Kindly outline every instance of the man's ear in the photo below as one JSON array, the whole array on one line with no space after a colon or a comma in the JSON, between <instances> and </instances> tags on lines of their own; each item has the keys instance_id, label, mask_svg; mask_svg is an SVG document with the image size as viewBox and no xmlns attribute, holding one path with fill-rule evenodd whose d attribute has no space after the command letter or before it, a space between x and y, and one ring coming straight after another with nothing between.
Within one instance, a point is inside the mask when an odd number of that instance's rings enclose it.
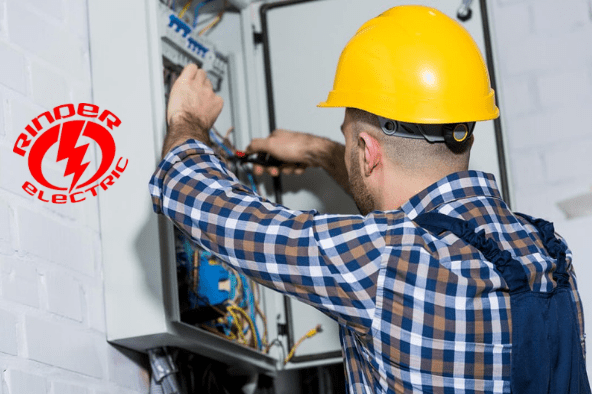
<instances>
[{"instance_id":1,"label":"man's ear","mask_svg":"<svg viewBox=\"0 0 592 394\"><path fill-rule=\"evenodd\" d=\"M376 138L365 132L361 132L359 135L358 145L360 149L363 149L363 163L364 175L369 176L373 171L377 167L382 163L382 154L380 144Z\"/></svg>"}]
</instances>

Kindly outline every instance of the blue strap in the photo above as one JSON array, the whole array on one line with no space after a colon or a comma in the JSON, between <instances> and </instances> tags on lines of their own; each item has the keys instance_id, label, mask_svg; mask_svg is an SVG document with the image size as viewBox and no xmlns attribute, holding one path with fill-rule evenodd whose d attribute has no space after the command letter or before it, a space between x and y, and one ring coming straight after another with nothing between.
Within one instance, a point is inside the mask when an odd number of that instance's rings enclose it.
<instances>
[{"instance_id":1,"label":"blue strap","mask_svg":"<svg viewBox=\"0 0 592 394\"><path fill-rule=\"evenodd\" d=\"M510 290L510 299L512 315L512 340L511 391L516 394L592 394L589 385L580 340L578 320L569 285L569 276L566 271L566 246L555 237L553 225L545 220L520 215L536 227L550 256L558 261L554 277L559 286L551 293L537 293L530 291L526 273L520 262L512 258L509 252L501 251L494 240L485 236L485 231L476 232L476 226L470 222L437 213L424 213L414 220L418 225L433 233L449 231L482 252L486 259L492 262L505 280Z\"/></svg>"},{"instance_id":2,"label":"blue strap","mask_svg":"<svg viewBox=\"0 0 592 394\"><path fill-rule=\"evenodd\" d=\"M494 240L485 236L485 231L483 230L476 232L476 227L472 222L450 217L446 215L434 212L428 212L417 217L414 221L420 226L433 233L438 233L442 231L450 231L458 237L476 248L484 255L486 259L492 263L505 280L511 293L516 293L530 291L530 287L528 282L528 278L521 263L513 258L511 254L507 251L503 251L499 248Z\"/></svg>"},{"instance_id":3,"label":"blue strap","mask_svg":"<svg viewBox=\"0 0 592 394\"><path fill-rule=\"evenodd\" d=\"M557 268L553 274L553 278L557 283L557 287L570 287L569 280L569 275L567 272L567 266L566 257L567 249L566 245L555 236L555 230L553 224L543 219L536 219L528 215L520 213L516 213L537 228L548 254L557 261Z\"/></svg>"}]
</instances>

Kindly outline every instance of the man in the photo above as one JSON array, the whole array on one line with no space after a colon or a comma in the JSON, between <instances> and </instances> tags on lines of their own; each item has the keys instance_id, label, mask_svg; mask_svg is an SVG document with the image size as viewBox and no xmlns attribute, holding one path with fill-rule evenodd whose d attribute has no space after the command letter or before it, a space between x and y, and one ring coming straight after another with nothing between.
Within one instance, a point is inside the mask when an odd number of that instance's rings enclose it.
<instances>
[{"instance_id":1,"label":"man","mask_svg":"<svg viewBox=\"0 0 592 394\"><path fill-rule=\"evenodd\" d=\"M290 210L266 201L239 183L208 147L208 131L222 109L222 100L214 94L204 72L188 65L172 90L168 110L169 131L163 149L164 158L150 184L156 212L164 213L193 240L264 285L292 295L316 307L336 319L340 325L349 393L590 393L584 362L583 318L569 251L562 240L557 239L550 223L510 212L502 200L492 175L467 170L474 123L499 116L483 59L471 37L461 26L435 9L418 6L398 6L367 22L347 45L340 58L333 91L323 106L346 108L343 126L346 146L310 135L279 130L266 139L252 141L249 152L267 152L290 165L321 166L353 196L363 216L324 215Z\"/></svg>"}]
</instances>

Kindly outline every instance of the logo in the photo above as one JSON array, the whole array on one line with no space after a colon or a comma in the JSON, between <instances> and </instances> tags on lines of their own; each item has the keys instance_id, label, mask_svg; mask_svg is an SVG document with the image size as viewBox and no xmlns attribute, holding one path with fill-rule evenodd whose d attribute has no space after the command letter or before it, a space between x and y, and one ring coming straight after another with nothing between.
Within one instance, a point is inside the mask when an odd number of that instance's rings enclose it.
<instances>
[{"instance_id":1,"label":"logo","mask_svg":"<svg viewBox=\"0 0 592 394\"><path fill-rule=\"evenodd\" d=\"M13 148L14 153L27 159L28 168L33 179L25 181L22 187L25 192L41 201L56 204L77 203L98 195L99 190L106 190L116 182L127 167L128 160L122 157L116 158L116 145L111 131L120 126L121 120L109 110L100 110L98 105L81 103L76 106L72 104L63 104L43 113L32 120L18 137ZM92 143L97 149L97 157L101 158L92 166L94 158L89 148ZM60 171L55 171L59 164L66 165L62 176Z\"/></svg>"}]
</instances>

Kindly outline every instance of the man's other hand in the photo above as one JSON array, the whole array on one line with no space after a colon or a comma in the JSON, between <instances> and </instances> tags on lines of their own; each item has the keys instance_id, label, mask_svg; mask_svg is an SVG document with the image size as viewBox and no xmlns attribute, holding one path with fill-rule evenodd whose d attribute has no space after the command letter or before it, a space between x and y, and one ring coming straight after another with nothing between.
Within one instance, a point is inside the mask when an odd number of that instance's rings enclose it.
<instances>
[{"instance_id":1,"label":"man's other hand","mask_svg":"<svg viewBox=\"0 0 592 394\"><path fill-rule=\"evenodd\" d=\"M310 134L296 132L280 129L278 129L271 133L269 137L262 139L253 139L250 144L246 149L246 154L261 153L267 153L284 163L281 168L275 167L265 167L258 165L254 165L254 170L255 174L259 175L266 172L273 176L278 176L280 171L285 174L295 174L299 175L303 173L307 167L316 167L321 166L319 152L322 147L320 142L321 138Z\"/></svg>"},{"instance_id":2,"label":"man's other hand","mask_svg":"<svg viewBox=\"0 0 592 394\"><path fill-rule=\"evenodd\" d=\"M209 144L209 131L222 110L224 102L222 98L214 93L212 85L203 69L199 69L194 63L186 66L172 87L167 108L167 122L169 129L163 148L163 156L167 154L171 149L191 138L197 139Z\"/></svg>"},{"instance_id":3,"label":"man's other hand","mask_svg":"<svg viewBox=\"0 0 592 394\"><path fill-rule=\"evenodd\" d=\"M223 99L214 93L213 87L204 70L199 68L194 64L188 64L184 69L174 84L170 93L167 111L167 122L170 126L174 120L179 117L191 119L199 122L200 126L209 130L212 126L219 115L223 107Z\"/></svg>"}]
</instances>

